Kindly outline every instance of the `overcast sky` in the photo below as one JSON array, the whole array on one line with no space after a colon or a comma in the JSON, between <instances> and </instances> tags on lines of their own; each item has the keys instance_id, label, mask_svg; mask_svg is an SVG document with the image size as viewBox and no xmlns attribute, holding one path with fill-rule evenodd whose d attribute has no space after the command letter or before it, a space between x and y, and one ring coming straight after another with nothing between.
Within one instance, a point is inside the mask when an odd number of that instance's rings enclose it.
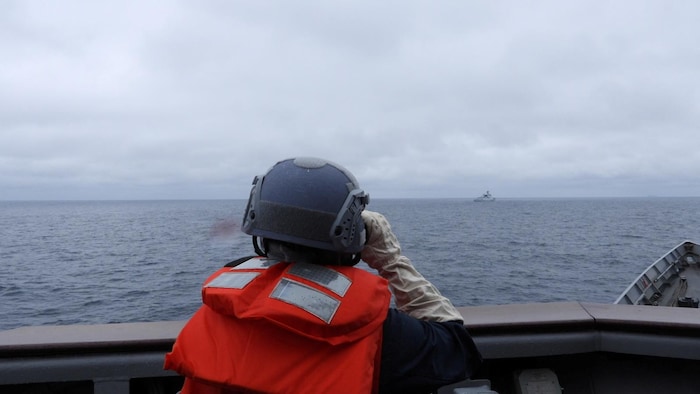
<instances>
[{"instance_id":1,"label":"overcast sky","mask_svg":"<svg viewBox=\"0 0 700 394\"><path fill-rule=\"evenodd\" d=\"M295 156L319 156L339 163L353 172L371 197L476 197L487 189L500 198L543 197L700 196L700 1L248 1L20 1L3 1L0 16L0 200L57 199L247 198L253 176L264 172L278 160Z\"/></svg>"}]
</instances>

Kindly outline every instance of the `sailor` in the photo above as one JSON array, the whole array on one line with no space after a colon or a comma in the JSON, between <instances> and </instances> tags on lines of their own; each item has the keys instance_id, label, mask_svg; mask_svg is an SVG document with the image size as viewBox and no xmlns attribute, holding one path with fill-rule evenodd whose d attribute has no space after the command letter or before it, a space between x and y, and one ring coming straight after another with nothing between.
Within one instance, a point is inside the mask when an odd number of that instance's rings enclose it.
<instances>
[{"instance_id":1,"label":"sailor","mask_svg":"<svg viewBox=\"0 0 700 394\"><path fill-rule=\"evenodd\" d=\"M203 305L185 325L165 361L165 367L186 377L182 393L267 392L272 393L427 393L470 377L480 365L481 357L463 323L463 318L450 301L416 270L409 259L401 253L400 244L383 214L364 210L370 199L349 171L337 164L319 158L295 158L277 162L266 174L255 178L242 223L243 232L253 236L253 245L258 255L231 262L208 278L202 289ZM354 266L361 260L379 274Z\"/></svg>"}]
</instances>

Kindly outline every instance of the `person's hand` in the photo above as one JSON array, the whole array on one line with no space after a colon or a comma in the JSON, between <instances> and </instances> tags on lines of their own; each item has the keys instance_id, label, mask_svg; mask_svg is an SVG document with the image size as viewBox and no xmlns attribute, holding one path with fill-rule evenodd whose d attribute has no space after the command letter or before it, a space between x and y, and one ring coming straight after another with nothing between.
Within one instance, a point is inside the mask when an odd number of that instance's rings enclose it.
<instances>
[{"instance_id":1,"label":"person's hand","mask_svg":"<svg viewBox=\"0 0 700 394\"><path fill-rule=\"evenodd\" d=\"M362 212L362 217L365 224L366 232L366 243L361 253L361 257L370 267L379 271L387 264L397 259L401 254L400 245L396 237L392 231L389 223L385 217L379 213L366 210Z\"/></svg>"}]
</instances>

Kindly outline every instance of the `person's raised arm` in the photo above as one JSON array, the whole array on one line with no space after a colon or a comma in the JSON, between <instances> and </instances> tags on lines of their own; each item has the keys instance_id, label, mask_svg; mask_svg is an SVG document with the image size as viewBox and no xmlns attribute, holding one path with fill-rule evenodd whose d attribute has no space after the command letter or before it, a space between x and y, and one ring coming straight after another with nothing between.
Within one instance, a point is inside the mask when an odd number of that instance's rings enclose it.
<instances>
[{"instance_id":1,"label":"person's raised arm","mask_svg":"<svg viewBox=\"0 0 700 394\"><path fill-rule=\"evenodd\" d=\"M407 257L401 254L400 245L387 220L383 215L372 211L363 211L362 215L367 233L367 240L360 257L372 268L378 271L379 275L388 280L390 288L395 297L397 309L411 316L421 320L441 322L452 321L463 321L463 318L448 298L442 296L436 287L418 272Z\"/></svg>"}]
</instances>

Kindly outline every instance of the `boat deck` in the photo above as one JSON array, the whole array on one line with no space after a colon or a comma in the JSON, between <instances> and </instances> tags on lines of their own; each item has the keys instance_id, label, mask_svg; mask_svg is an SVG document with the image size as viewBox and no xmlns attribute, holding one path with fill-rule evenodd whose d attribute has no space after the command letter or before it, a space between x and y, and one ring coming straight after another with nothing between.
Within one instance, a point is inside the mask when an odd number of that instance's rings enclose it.
<instances>
[{"instance_id":1,"label":"boat deck","mask_svg":"<svg viewBox=\"0 0 700 394\"><path fill-rule=\"evenodd\" d=\"M658 305L669 306L676 306L679 298L686 297L690 299L700 299L700 266L696 263L687 265L676 277L675 275L669 283L669 291L663 292L661 297L658 301Z\"/></svg>"},{"instance_id":2,"label":"boat deck","mask_svg":"<svg viewBox=\"0 0 700 394\"><path fill-rule=\"evenodd\" d=\"M618 297L615 304L650 305L668 307L685 307L698 308L700 301L700 245L690 241L684 241L651 265Z\"/></svg>"}]
</instances>

